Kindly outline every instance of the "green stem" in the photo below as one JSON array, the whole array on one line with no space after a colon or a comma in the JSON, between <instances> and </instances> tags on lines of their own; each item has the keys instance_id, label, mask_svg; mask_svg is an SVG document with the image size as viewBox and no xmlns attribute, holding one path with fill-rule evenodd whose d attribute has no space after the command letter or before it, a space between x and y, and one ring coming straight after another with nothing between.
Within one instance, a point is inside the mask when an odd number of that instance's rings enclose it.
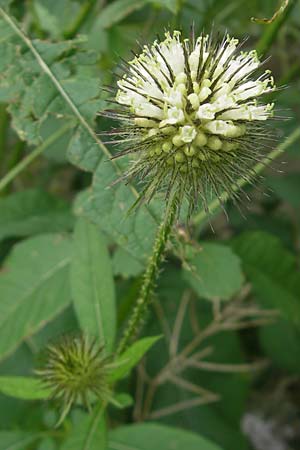
<instances>
[{"instance_id":1,"label":"green stem","mask_svg":"<svg viewBox=\"0 0 300 450\"><path fill-rule=\"evenodd\" d=\"M276 20L270 24L265 26L267 26L265 31L262 35L256 47L258 55L262 55L266 54L275 40L280 29L289 16L292 10L295 6L298 0L290 0L289 4L285 9L282 14L280 14Z\"/></svg>"},{"instance_id":2,"label":"green stem","mask_svg":"<svg viewBox=\"0 0 300 450\"><path fill-rule=\"evenodd\" d=\"M57 140L66 133L66 131L70 129L71 125L69 124L56 131L58 132L53 134L47 139L38 147L22 160L5 175L0 181L0 191L7 187L15 178L17 176L33 161L49 146Z\"/></svg>"},{"instance_id":3,"label":"green stem","mask_svg":"<svg viewBox=\"0 0 300 450\"><path fill-rule=\"evenodd\" d=\"M71 39L76 35L78 31L81 27L85 20L96 3L96 0L86 0L82 5L78 15L70 26L64 33L65 40L66 39Z\"/></svg>"},{"instance_id":4,"label":"green stem","mask_svg":"<svg viewBox=\"0 0 300 450\"><path fill-rule=\"evenodd\" d=\"M149 306L152 300L153 288L158 276L160 264L162 261L172 228L176 217L178 204L177 194L174 194L172 200L168 206L163 220L158 229L154 244L152 255L150 256L146 270L143 276L142 285L126 329L120 342L117 353L120 354L124 352L130 343L135 337L140 330Z\"/></svg>"},{"instance_id":5,"label":"green stem","mask_svg":"<svg viewBox=\"0 0 300 450\"><path fill-rule=\"evenodd\" d=\"M266 158L262 160L262 162L254 166L253 171L258 174L273 160L283 153L286 149L300 138L300 128L297 128L288 136L284 142L280 144L277 148L270 152ZM211 215L220 207L220 202L225 203L229 199L229 195L227 192L223 192L220 197L213 200L208 206L208 210ZM201 223L207 218L207 211L201 210L198 214L193 217L192 222L195 226ZM236 192L242 188L247 182L243 177L237 180L236 184L232 186L232 190Z\"/></svg>"}]
</instances>

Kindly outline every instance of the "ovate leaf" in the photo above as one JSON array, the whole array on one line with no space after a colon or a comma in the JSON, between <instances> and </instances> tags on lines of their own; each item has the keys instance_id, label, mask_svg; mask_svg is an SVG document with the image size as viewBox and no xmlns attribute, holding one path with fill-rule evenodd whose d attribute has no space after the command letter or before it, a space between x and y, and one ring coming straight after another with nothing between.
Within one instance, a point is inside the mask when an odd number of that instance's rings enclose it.
<instances>
[{"instance_id":1,"label":"ovate leaf","mask_svg":"<svg viewBox=\"0 0 300 450\"><path fill-rule=\"evenodd\" d=\"M149 424L136 425L132 425L119 428L111 432L109 436L109 450L131 449L138 450L184 450L221 450L221 447L220 447L208 440L192 432L161 425L148 423Z\"/></svg>"},{"instance_id":2,"label":"ovate leaf","mask_svg":"<svg viewBox=\"0 0 300 450\"><path fill-rule=\"evenodd\" d=\"M0 376L0 392L6 395L17 398L27 400L34 400L45 399L49 397L51 393L51 391L43 386L40 380L36 378L31 377L11 376Z\"/></svg>"},{"instance_id":3,"label":"ovate leaf","mask_svg":"<svg viewBox=\"0 0 300 450\"><path fill-rule=\"evenodd\" d=\"M117 366L111 374L110 376L110 380L113 381L123 378L130 373L131 370L136 366L139 361L144 355L160 338L160 336L154 336L141 339L136 342L123 353L115 362Z\"/></svg>"},{"instance_id":4,"label":"ovate leaf","mask_svg":"<svg viewBox=\"0 0 300 450\"><path fill-rule=\"evenodd\" d=\"M113 347L116 329L116 313L115 296L111 262L106 245L105 241L99 229L84 218L80 218L76 224L73 241L73 252L71 270L71 285L73 302L77 317L82 330L89 335L98 338L100 342L105 343L107 350L111 351Z\"/></svg>"},{"instance_id":5,"label":"ovate leaf","mask_svg":"<svg viewBox=\"0 0 300 450\"><path fill-rule=\"evenodd\" d=\"M11 352L25 338L33 334L62 311L70 302L71 298L69 282L69 271L71 244L69 237L58 235L42 235L27 240L15 246L5 263L0 274L0 358Z\"/></svg>"},{"instance_id":6,"label":"ovate leaf","mask_svg":"<svg viewBox=\"0 0 300 450\"><path fill-rule=\"evenodd\" d=\"M248 232L241 235L233 241L232 247L242 260L245 273L251 282L258 301L265 307L278 309L286 319L300 325L300 271L297 269L295 257L288 251L284 248L279 239L269 234L262 232Z\"/></svg>"},{"instance_id":7,"label":"ovate leaf","mask_svg":"<svg viewBox=\"0 0 300 450\"><path fill-rule=\"evenodd\" d=\"M207 242L201 243L201 248L188 262L188 266L184 271L184 277L199 296L211 300L218 299L227 300L231 298L234 294L238 292L242 285L244 279L241 267L241 263L239 257L235 255L231 249L223 245Z\"/></svg>"}]
</instances>

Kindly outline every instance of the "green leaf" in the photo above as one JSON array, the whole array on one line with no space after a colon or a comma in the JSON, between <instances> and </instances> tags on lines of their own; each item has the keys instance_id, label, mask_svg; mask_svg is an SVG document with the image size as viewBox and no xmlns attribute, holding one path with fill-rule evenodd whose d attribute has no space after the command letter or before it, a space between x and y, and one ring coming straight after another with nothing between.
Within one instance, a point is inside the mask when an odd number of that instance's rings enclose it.
<instances>
[{"instance_id":1,"label":"green leaf","mask_svg":"<svg viewBox=\"0 0 300 450\"><path fill-rule=\"evenodd\" d=\"M118 177L112 164L102 161L94 174L92 191L86 191L78 197L75 206L75 214L84 216L89 220L96 224L116 242L121 247L122 247L139 262L144 265L148 257L151 253L157 229L157 221L154 212L161 215L162 205L158 200L152 203L151 208L144 206L127 215L129 209L136 199L129 187L122 183L112 186Z\"/></svg>"},{"instance_id":2,"label":"green leaf","mask_svg":"<svg viewBox=\"0 0 300 450\"><path fill-rule=\"evenodd\" d=\"M35 40L31 41L23 32L17 22L3 11L0 20L0 56L1 62L0 101L9 102L8 110L12 116L12 125L22 139L33 145L39 145L45 138L45 132L48 128L47 120L50 120L50 129L54 118L65 126L70 123L70 128L75 126L76 122L80 124L78 134L82 137L74 143L69 145L68 154L72 162L88 160L90 169L90 150L85 157L85 143L82 139L85 130L89 135L89 139L97 143L98 149L98 156L105 149L91 127L99 110L103 109L103 100L99 100L100 86L98 70L96 69L97 55L93 52L85 48L85 41L82 37L75 40L53 43L46 41ZM70 139L70 133L67 129L65 135Z\"/></svg>"},{"instance_id":3,"label":"green leaf","mask_svg":"<svg viewBox=\"0 0 300 450\"><path fill-rule=\"evenodd\" d=\"M223 245L207 242L201 243L201 250L188 261L189 265L184 271L184 277L199 296L211 300L217 299L228 300L240 290L244 279L239 258L233 253L231 249Z\"/></svg>"},{"instance_id":4,"label":"green leaf","mask_svg":"<svg viewBox=\"0 0 300 450\"><path fill-rule=\"evenodd\" d=\"M0 435L1 449L4 450L23 450L27 448L27 446L33 443L38 439L41 438L41 434L28 432L18 431L0 431Z\"/></svg>"},{"instance_id":5,"label":"green leaf","mask_svg":"<svg viewBox=\"0 0 300 450\"><path fill-rule=\"evenodd\" d=\"M128 408L129 407L133 405L134 401L131 395L130 395L126 393L116 393L113 399L113 405L120 409Z\"/></svg>"},{"instance_id":6,"label":"green leaf","mask_svg":"<svg viewBox=\"0 0 300 450\"><path fill-rule=\"evenodd\" d=\"M169 10L174 14L177 14L180 9L181 1L182 0L152 0L152 2L154 5L158 5L163 8L165 8Z\"/></svg>"},{"instance_id":7,"label":"green leaf","mask_svg":"<svg viewBox=\"0 0 300 450\"><path fill-rule=\"evenodd\" d=\"M300 340L300 330L298 329L289 322L284 320L280 320L274 324L259 328L259 336L262 347L267 356L271 359L276 366L290 372L300 374L300 360L299 356Z\"/></svg>"},{"instance_id":8,"label":"green leaf","mask_svg":"<svg viewBox=\"0 0 300 450\"><path fill-rule=\"evenodd\" d=\"M70 303L71 297L69 283L69 270L71 246L70 239L59 235L42 235L27 240L15 246L7 259L0 275L0 359L13 351L22 340L33 334L62 311Z\"/></svg>"},{"instance_id":9,"label":"green leaf","mask_svg":"<svg viewBox=\"0 0 300 450\"><path fill-rule=\"evenodd\" d=\"M102 155L99 149L98 145L87 132L80 127L78 127L71 139L68 146L67 155L70 162L78 167L83 170L93 172L97 167L100 162Z\"/></svg>"},{"instance_id":10,"label":"green leaf","mask_svg":"<svg viewBox=\"0 0 300 450\"><path fill-rule=\"evenodd\" d=\"M289 173L282 176L272 176L267 177L265 183L276 193L279 198L288 202L297 209L300 204L300 199L299 195L300 187L300 178L298 173Z\"/></svg>"},{"instance_id":11,"label":"green leaf","mask_svg":"<svg viewBox=\"0 0 300 450\"><path fill-rule=\"evenodd\" d=\"M141 339L136 342L130 347L121 355L116 359L115 363L117 366L113 371L110 376L110 381L115 381L125 377L129 374L132 369L136 366L139 361L144 355L160 338L160 336L155 336L153 337L148 337Z\"/></svg>"},{"instance_id":12,"label":"green leaf","mask_svg":"<svg viewBox=\"0 0 300 450\"><path fill-rule=\"evenodd\" d=\"M9 237L19 237L28 236L40 233L54 232L67 230L72 227L74 220L70 208L66 202L43 191L36 189L31 189L20 192L14 193L4 198L0 199L0 208L1 212L0 221L0 240Z\"/></svg>"},{"instance_id":13,"label":"green leaf","mask_svg":"<svg viewBox=\"0 0 300 450\"><path fill-rule=\"evenodd\" d=\"M96 407L91 415L80 413L80 420L73 427L70 431L70 435L69 436L60 448L60 450L107 450L107 432L105 419L102 405Z\"/></svg>"},{"instance_id":14,"label":"green leaf","mask_svg":"<svg viewBox=\"0 0 300 450\"><path fill-rule=\"evenodd\" d=\"M251 282L258 301L265 307L278 309L286 319L300 325L300 273L296 266L296 261L294 256L284 248L279 239L269 234L262 232L248 232L241 235L233 241L232 246L234 250L240 257L243 263L245 273Z\"/></svg>"},{"instance_id":15,"label":"green leaf","mask_svg":"<svg viewBox=\"0 0 300 450\"><path fill-rule=\"evenodd\" d=\"M97 19L101 24L102 28L108 28L124 19L127 16L133 12L144 7L148 0L117 0L105 7Z\"/></svg>"},{"instance_id":16,"label":"green leaf","mask_svg":"<svg viewBox=\"0 0 300 450\"><path fill-rule=\"evenodd\" d=\"M123 276L125 278L134 277L140 274L143 270L143 265L139 261L134 258L122 248L118 247L115 251L113 255L112 261L114 274Z\"/></svg>"},{"instance_id":17,"label":"green leaf","mask_svg":"<svg viewBox=\"0 0 300 450\"><path fill-rule=\"evenodd\" d=\"M63 36L63 32L68 28L75 18L80 10L80 6L79 2L74 1L70 0L61 0L58 2L54 2L51 0L34 0L33 5L34 10L35 14L35 18L38 22L39 27L44 30L50 33L54 38L58 38Z\"/></svg>"},{"instance_id":18,"label":"green leaf","mask_svg":"<svg viewBox=\"0 0 300 450\"><path fill-rule=\"evenodd\" d=\"M219 446L200 436L195 433L157 424L148 423L146 424L125 426L112 431L109 436L109 450L118 450L122 448L130 450L184 450L222 450Z\"/></svg>"},{"instance_id":19,"label":"green leaf","mask_svg":"<svg viewBox=\"0 0 300 450\"><path fill-rule=\"evenodd\" d=\"M89 335L99 338L100 341L105 344L108 351L112 351L115 337L116 327L116 314L115 295L111 263L105 241L96 226L88 222L84 218L79 218L75 227L73 242L73 251L71 269L71 287L73 302L77 317L82 330Z\"/></svg>"},{"instance_id":20,"label":"green leaf","mask_svg":"<svg viewBox=\"0 0 300 450\"><path fill-rule=\"evenodd\" d=\"M27 400L34 400L45 399L49 397L51 393L51 391L43 386L41 382L37 378L16 376L0 376L0 392L6 395L17 398Z\"/></svg>"}]
</instances>

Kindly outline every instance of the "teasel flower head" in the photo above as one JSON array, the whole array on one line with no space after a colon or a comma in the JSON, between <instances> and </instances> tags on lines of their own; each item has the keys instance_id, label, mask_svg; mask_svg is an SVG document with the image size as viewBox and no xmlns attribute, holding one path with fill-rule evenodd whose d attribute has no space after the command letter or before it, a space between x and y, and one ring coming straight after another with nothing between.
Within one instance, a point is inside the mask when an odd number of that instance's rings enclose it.
<instances>
[{"instance_id":1,"label":"teasel flower head","mask_svg":"<svg viewBox=\"0 0 300 450\"><path fill-rule=\"evenodd\" d=\"M52 344L47 347L45 357L46 361L45 366L35 372L46 386L51 390L52 394L51 398L61 405L61 415L57 426L63 421L72 406L80 403L89 410L91 409L91 403L96 400L107 402L111 400L111 392L108 380L108 376L112 367L111 358L104 355L104 350L103 346L99 345L96 340L91 341L85 336L76 337L72 336L65 336L56 344Z\"/></svg>"},{"instance_id":2,"label":"teasel flower head","mask_svg":"<svg viewBox=\"0 0 300 450\"><path fill-rule=\"evenodd\" d=\"M130 180L136 177L145 184L140 197L150 200L155 193L163 190L168 201L171 192L176 192L179 198L188 197L191 212L199 204L207 210L208 199L213 195L220 197L223 190L232 198L237 197L236 180L240 178L251 181L254 175L253 166L265 157L272 134L271 128L266 128L266 121L273 116L273 103L264 103L261 99L264 94L274 91L274 80L269 70L261 71L261 63L255 51L243 52L238 40L226 35L221 39L202 34L196 39L192 31L190 39L184 39L180 31L166 32L163 40L157 39L152 45L141 47L141 52L129 62L122 62L123 75L117 82L117 91L109 90L115 94L113 101L118 107L104 111L104 115L119 121L123 124L107 133L111 136L110 141L123 147L114 157L131 156L131 163L124 177Z\"/></svg>"}]
</instances>

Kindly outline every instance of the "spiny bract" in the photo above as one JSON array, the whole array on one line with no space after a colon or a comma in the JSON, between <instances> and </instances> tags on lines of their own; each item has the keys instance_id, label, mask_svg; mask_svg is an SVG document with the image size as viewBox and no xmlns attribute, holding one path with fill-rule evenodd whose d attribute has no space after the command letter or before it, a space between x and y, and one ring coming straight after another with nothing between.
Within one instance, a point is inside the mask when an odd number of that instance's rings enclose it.
<instances>
[{"instance_id":1,"label":"spiny bract","mask_svg":"<svg viewBox=\"0 0 300 450\"><path fill-rule=\"evenodd\" d=\"M129 179L136 176L146 184L140 198L151 199L156 192L163 189L167 199L174 190L180 198L188 197L191 211L197 206L199 196L202 200L202 206L207 209L207 199L213 194L219 196L224 189L232 198L236 196L236 181L238 177L250 182L254 174L251 168L264 158L272 133L263 123L273 115L273 104L259 104L258 97L275 90L273 78L268 70L253 78L253 73L262 66L255 51L241 52L238 40L227 36L219 40L203 34L197 38L183 39L180 31L165 32L165 39L143 47L141 53L123 67L125 72L119 81L115 101L119 105L118 109L104 111L105 115L123 122L124 127L111 130L109 134L118 138L112 142L128 146L115 156L135 155L125 176Z\"/></svg>"},{"instance_id":2,"label":"spiny bract","mask_svg":"<svg viewBox=\"0 0 300 450\"><path fill-rule=\"evenodd\" d=\"M111 396L109 385L107 380L111 365L109 364L110 358L103 355L104 350L103 346L99 346L95 341L90 342L86 336L75 337L67 336L62 339L57 345L49 345L47 349L47 361L45 367L36 371L43 381L52 391L52 398L58 400L62 405L62 413L59 422L60 424L69 411L72 405L80 401L86 408L90 409L90 403L95 397L103 401L109 400Z\"/></svg>"}]
</instances>

